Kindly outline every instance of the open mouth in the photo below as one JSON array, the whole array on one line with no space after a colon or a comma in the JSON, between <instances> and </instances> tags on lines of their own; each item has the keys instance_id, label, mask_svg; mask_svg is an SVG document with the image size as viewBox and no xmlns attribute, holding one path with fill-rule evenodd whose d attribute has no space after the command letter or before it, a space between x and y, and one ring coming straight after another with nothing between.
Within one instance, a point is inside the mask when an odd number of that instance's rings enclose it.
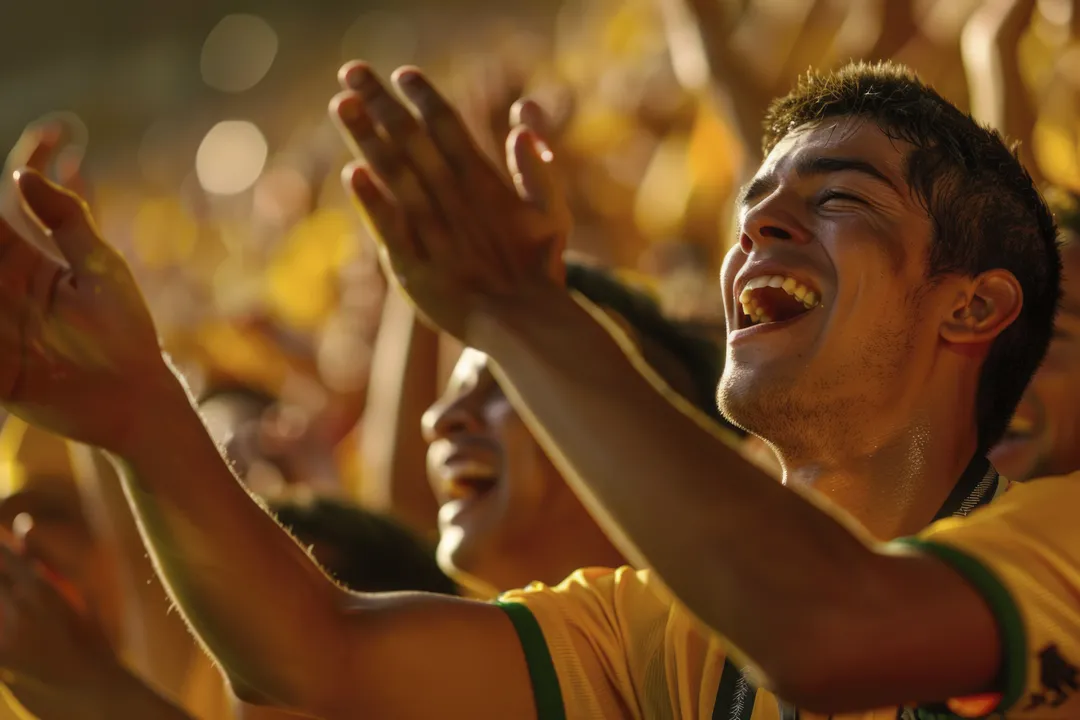
<instances>
[{"instance_id":1,"label":"open mouth","mask_svg":"<svg viewBox=\"0 0 1080 720\"><path fill-rule=\"evenodd\" d=\"M498 480L498 475L495 469L487 464L467 459L450 457L439 469L441 495L444 502L459 500L474 500L485 496L495 488Z\"/></svg>"},{"instance_id":2,"label":"open mouth","mask_svg":"<svg viewBox=\"0 0 1080 720\"><path fill-rule=\"evenodd\" d=\"M789 321L805 314L820 304L820 292L807 284L789 276L779 275L762 275L748 279L738 297L742 310L739 320L739 327L743 328Z\"/></svg>"},{"instance_id":3,"label":"open mouth","mask_svg":"<svg viewBox=\"0 0 1080 720\"><path fill-rule=\"evenodd\" d=\"M1021 441L1031 439L1035 434L1036 428L1034 420L1020 415L1014 415L1009 424L1003 437L1003 441Z\"/></svg>"}]
</instances>

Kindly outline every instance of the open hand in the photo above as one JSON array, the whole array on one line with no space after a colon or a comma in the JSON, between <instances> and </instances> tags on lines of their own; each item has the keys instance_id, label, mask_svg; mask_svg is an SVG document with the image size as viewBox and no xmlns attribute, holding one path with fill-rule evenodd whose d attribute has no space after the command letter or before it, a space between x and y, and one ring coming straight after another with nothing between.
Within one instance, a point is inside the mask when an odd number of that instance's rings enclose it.
<instances>
[{"instance_id":1,"label":"open hand","mask_svg":"<svg viewBox=\"0 0 1080 720\"><path fill-rule=\"evenodd\" d=\"M0 219L0 401L14 414L49 431L110 450L118 450L137 423L146 421L134 406L148 388L161 386L162 379L174 380L161 354L158 339L144 300L124 260L99 235L84 203L74 194L55 185L33 171L21 171L16 183L25 208L63 256L63 261L54 258L4 220Z\"/></svg>"},{"instance_id":2,"label":"open hand","mask_svg":"<svg viewBox=\"0 0 1080 720\"><path fill-rule=\"evenodd\" d=\"M394 92L387 88L367 65L353 62L342 69L339 79L347 90L333 99L331 112L366 163L347 166L343 180L359 202L380 247L380 257L425 319L465 342L470 316L487 303L511 302L538 287L564 283L562 255L570 225L569 212L551 164L552 156L535 130L522 121L538 110L528 104L515 106L505 150L510 177L492 164L470 136L458 114L416 68L401 68L393 75Z\"/></svg>"},{"instance_id":3,"label":"open hand","mask_svg":"<svg viewBox=\"0 0 1080 720\"><path fill-rule=\"evenodd\" d=\"M0 183L0 218L4 219L24 237L29 239L57 259L62 256L26 211L14 181L14 172L23 167L44 174L55 164L57 179L61 185L85 197L85 185L81 173L81 154L65 153L67 129L62 122L56 120L28 125L6 158Z\"/></svg>"}]
</instances>

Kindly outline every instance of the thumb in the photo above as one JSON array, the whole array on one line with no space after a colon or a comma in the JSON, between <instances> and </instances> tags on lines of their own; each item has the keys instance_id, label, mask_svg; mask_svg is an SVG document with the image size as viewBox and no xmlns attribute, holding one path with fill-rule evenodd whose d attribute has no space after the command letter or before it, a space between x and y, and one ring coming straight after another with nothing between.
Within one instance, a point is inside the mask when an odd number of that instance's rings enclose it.
<instances>
[{"instance_id":1,"label":"thumb","mask_svg":"<svg viewBox=\"0 0 1080 720\"><path fill-rule=\"evenodd\" d=\"M106 245L99 237L85 202L75 194L51 182L39 173L31 169L24 169L16 172L16 182L26 208L50 235L75 272L95 269L89 266L93 256L100 256L100 252Z\"/></svg>"},{"instance_id":2,"label":"thumb","mask_svg":"<svg viewBox=\"0 0 1080 720\"><path fill-rule=\"evenodd\" d=\"M523 125L534 132L540 139L546 142L550 142L552 132L549 117L539 103L532 99L524 98L515 102L511 108L510 115L510 126L515 127L519 125Z\"/></svg>"},{"instance_id":3,"label":"thumb","mask_svg":"<svg viewBox=\"0 0 1080 720\"><path fill-rule=\"evenodd\" d=\"M519 196L523 199L532 203L543 212L561 229L568 231L571 223L571 215L563 186L554 162L553 153L532 129L520 125L512 129L507 139L507 163Z\"/></svg>"}]
</instances>

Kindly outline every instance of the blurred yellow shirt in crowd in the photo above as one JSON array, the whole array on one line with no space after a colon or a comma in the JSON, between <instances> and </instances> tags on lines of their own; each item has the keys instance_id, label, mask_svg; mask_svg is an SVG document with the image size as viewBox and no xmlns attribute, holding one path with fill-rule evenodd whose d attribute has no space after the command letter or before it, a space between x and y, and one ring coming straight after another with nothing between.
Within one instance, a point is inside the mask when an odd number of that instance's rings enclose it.
<instances>
[{"instance_id":1,"label":"blurred yellow shirt in crowd","mask_svg":"<svg viewBox=\"0 0 1080 720\"><path fill-rule=\"evenodd\" d=\"M650 571L582 569L554 589L540 585L502 595L500 602L514 622L528 660L541 720L564 717L569 720L620 717L702 720L712 717L727 658L725 643L683 609ZM833 718L880 720L980 717L1005 710L1013 720L1048 720L1080 717L1080 530L1075 511L1080 505L1080 475L1012 486L997 502L965 519L951 519L935 523L916 539L897 541L920 547L951 564L977 587L998 617L1004 642L1004 683L1001 697L957 699L944 708L898 713L897 707ZM775 695L750 688L736 671L737 678L726 677L739 707L753 702L752 711L735 716L755 720L779 720L795 716L790 709L786 715Z\"/></svg>"}]
</instances>

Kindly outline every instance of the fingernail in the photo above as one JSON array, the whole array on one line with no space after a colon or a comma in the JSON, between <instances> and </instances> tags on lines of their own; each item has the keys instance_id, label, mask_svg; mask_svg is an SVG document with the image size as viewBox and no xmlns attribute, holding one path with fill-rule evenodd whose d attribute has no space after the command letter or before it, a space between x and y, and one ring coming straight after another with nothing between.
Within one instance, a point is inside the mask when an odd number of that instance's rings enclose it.
<instances>
[{"instance_id":1,"label":"fingernail","mask_svg":"<svg viewBox=\"0 0 1080 720\"><path fill-rule=\"evenodd\" d=\"M348 87L353 89L357 89L363 78L370 70L369 66L365 63L359 61L355 61L343 67L340 73L341 82Z\"/></svg>"},{"instance_id":2,"label":"fingernail","mask_svg":"<svg viewBox=\"0 0 1080 720\"><path fill-rule=\"evenodd\" d=\"M354 90L359 91L363 90L371 85L373 78L370 68L365 65L357 65L352 67L347 71L345 79L347 85Z\"/></svg>"},{"instance_id":3,"label":"fingernail","mask_svg":"<svg viewBox=\"0 0 1080 720\"><path fill-rule=\"evenodd\" d=\"M416 89L422 86L422 76L420 72L417 68L410 66L406 66L396 69L391 78L396 85L405 89Z\"/></svg>"},{"instance_id":4,"label":"fingernail","mask_svg":"<svg viewBox=\"0 0 1080 720\"><path fill-rule=\"evenodd\" d=\"M336 102L336 109L337 113L342 120L346 122L353 122L357 120L361 117L361 107L359 98L353 94L346 94L342 96L339 96Z\"/></svg>"},{"instance_id":5,"label":"fingernail","mask_svg":"<svg viewBox=\"0 0 1080 720\"><path fill-rule=\"evenodd\" d=\"M361 171L365 169L364 163L359 161L351 161L344 166L341 173L341 179L347 190L354 190L358 181L363 181L366 176Z\"/></svg>"},{"instance_id":6,"label":"fingernail","mask_svg":"<svg viewBox=\"0 0 1080 720\"><path fill-rule=\"evenodd\" d=\"M341 181L347 189L351 189L352 185L352 180L355 173L355 165L350 162L343 167L340 174Z\"/></svg>"}]
</instances>

